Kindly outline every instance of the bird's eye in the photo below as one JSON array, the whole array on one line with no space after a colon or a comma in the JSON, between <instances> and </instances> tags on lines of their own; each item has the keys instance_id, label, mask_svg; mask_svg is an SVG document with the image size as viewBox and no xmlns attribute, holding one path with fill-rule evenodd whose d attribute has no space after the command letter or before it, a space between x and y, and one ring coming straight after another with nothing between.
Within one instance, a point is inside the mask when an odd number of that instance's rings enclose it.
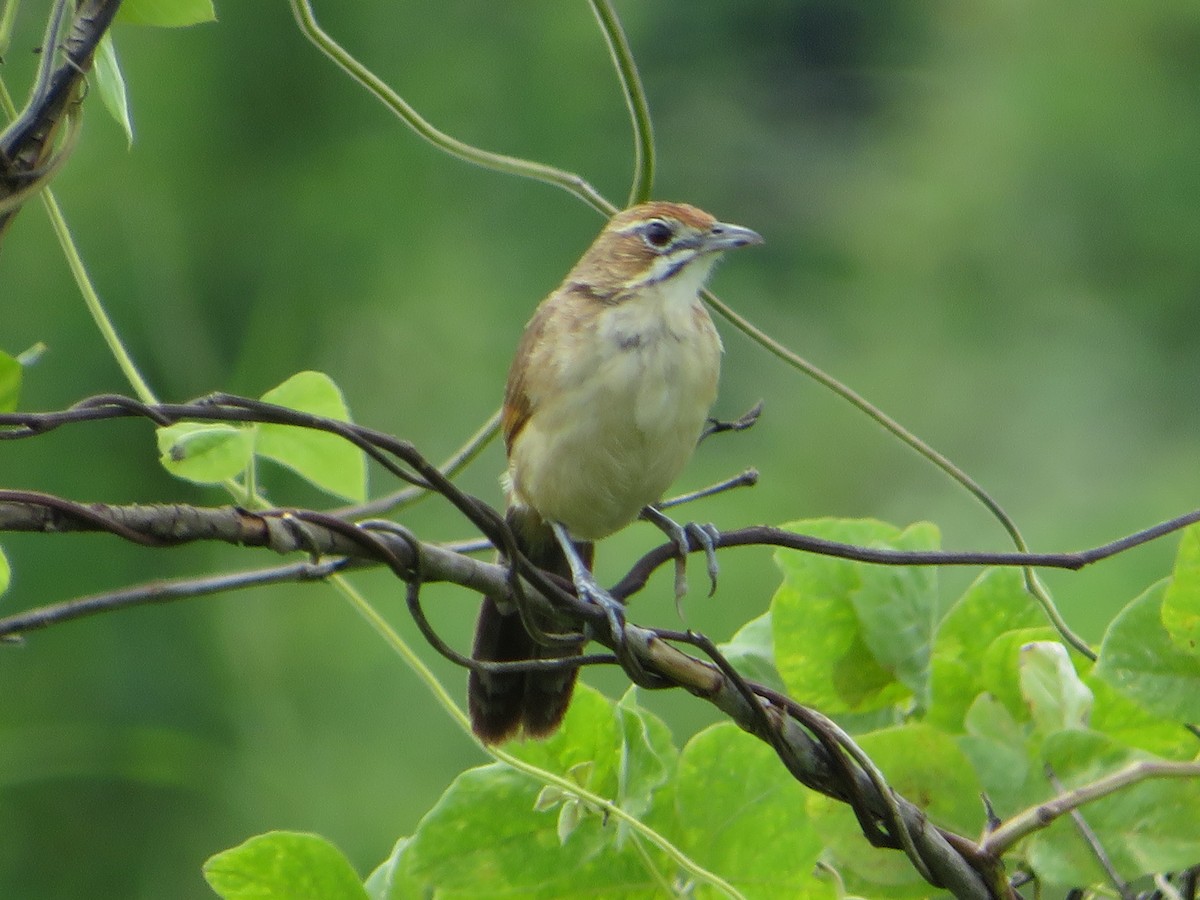
<instances>
[{"instance_id":1,"label":"bird's eye","mask_svg":"<svg viewBox=\"0 0 1200 900\"><path fill-rule=\"evenodd\" d=\"M655 248L663 248L669 244L674 235L673 229L664 220L655 219L646 224L643 230L643 236L647 243Z\"/></svg>"}]
</instances>

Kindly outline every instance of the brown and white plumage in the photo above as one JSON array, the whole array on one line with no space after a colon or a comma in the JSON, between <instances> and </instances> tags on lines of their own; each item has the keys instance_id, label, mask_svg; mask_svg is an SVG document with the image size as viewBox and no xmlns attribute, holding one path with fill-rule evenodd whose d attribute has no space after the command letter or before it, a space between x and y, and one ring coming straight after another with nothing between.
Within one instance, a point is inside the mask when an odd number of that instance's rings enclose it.
<instances>
[{"instance_id":1,"label":"brown and white plumage","mask_svg":"<svg viewBox=\"0 0 1200 900\"><path fill-rule=\"evenodd\" d=\"M570 578L569 567L547 523L559 522L579 545L590 564L591 544L634 521L643 507L659 500L689 460L716 396L722 346L698 294L722 250L762 241L753 231L722 223L691 205L657 202L637 206L615 215L558 288L541 303L524 331L508 379L501 422L509 461L505 480L511 524L530 562ZM469 695L473 728L484 741L499 742L522 728L529 736L541 736L555 729L568 704L576 675L574 671L471 675ZM537 644L521 625L518 616L485 598L476 632L475 658L485 660L518 660L563 653Z\"/></svg>"}]
</instances>

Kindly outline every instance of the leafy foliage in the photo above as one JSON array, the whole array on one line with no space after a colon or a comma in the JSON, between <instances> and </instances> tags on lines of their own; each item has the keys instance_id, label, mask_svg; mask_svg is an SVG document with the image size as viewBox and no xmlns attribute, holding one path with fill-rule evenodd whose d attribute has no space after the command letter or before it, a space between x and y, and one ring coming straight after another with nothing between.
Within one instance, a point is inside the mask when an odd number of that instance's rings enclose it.
<instances>
[{"instance_id":1,"label":"leafy foliage","mask_svg":"<svg viewBox=\"0 0 1200 900\"><path fill-rule=\"evenodd\" d=\"M19 360L0 351L0 412L10 412L17 408L20 391L23 370Z\"/></svg>"},{"instance_id":2,"label":"leafy foliage","mask_svg":"<svg viewBox=\"0 0 1200 900\"><path fill-rule=\"evenodd\" d=\"M816 290L856 297L877 296L880 305L864 316L885 333L897 324L911 325L915 298L931 303L940 291L952 316L921 318L949 323L942 348L919 345L920 356L961 350L962 334L1004 334L995 366L1017 366L1022 360L1004 354L1037 352L1032 337L1012 342L1009 328L978 328L1003 314L1016 321L1044 314L1045 298L1075 297L1066 313L1084 332L1080 344L1100 347L1113 382L1097 385L1091 381L1078 394L1107 398L1093 409L1074 406L1079 419L1074 431L1092 448L1110 444L1093 438L1123 414L1108 405L1116 392L1133 396L1168 372L1173 383L1189 385L1195 354L1180 341L1163 357L1160 370L1142 364L1151 357L1137 339L1124 340L1135 317L1148 321L1151 305L1174 305L1171 333L1187 333L1177 323L1194 314L1195 239L1177 223L1190 221L1186 202L1194 176L1179 172L1178 155L1194 145L1193 108L1183 87L1194 82L1195 54L1187 55L1184 38L1195 30L1193 5L1133 5L1127 22L1119 4L1096 12L1086 33L1076 31L1075 12L982 7L966 18L923 23L918 12L893 32L908 41L928 27L935 31L921 64L931 84L941 84L934 100L919 90L894 91L890 100L872 91L842 91L862 109L880 108L885 116L860 116L849 129L840 114L830 117L834 133L856 135L855 153L804 133L805 167L792 166L797 133L781 118L774 130L756 129L756 146L764 159L780 158L830 194L815 204L786 202L795 186L775 176L770 192L751 192L712 163L715 157L742 158L745 129L727 129L736 143L724 149L683 130L677 148L698 147L692 180L727 198L754 195L785 233L784 210L803 208L803 227L822 236L811 253L826 280ZM983 818L971 799L981 785L999 815L1009 817L1053 794L1048 769L1069 789L1144 758L1191 759L1196 746L1178 723L1197 718L1197 546L1200 539L1194 530L1184 538L1174 577L1131 602L1106 632L1099 665L1093 666L1066 651L1021 590L1019 577L1012 571L985 572L938 623L932 574L834 566L810 571L790 554L780 556L786 575L771 610L741 628L726 648L741 670L836 715L859 738L891 782L927 804L931 817L967 831L978 830ZM175 186L183 213L163 229L159 178L126 188L126 212L156 209L137 245L147 269L199 273L178 293L196 305L182 318L199 323L195 344L219 348L244 340L245 321L228 311L244 297L240 283L224 284L230 273L255 270L269 286L260 320L277 323L298 311L333 357L363 360L386 359L393 350L392 303L401 291L427 299L472 296L482 284L492 288L495 273L534 269L518 248L536 246L539 262L550 230L535 216L532 232L498 243L490 226L473 233L458 204L439 191L437 203L395 202L393 197L425 179L412 177L418 162L394 167L394 141L371 148L347 139L342 97L317 111L322 92L307 89L303 66L278 66L288 82L270 86L273 98L302 92L314 115L284 117L277 105L263 103L258 87L269 71L260 58L267 14L259 12L241 51L212 59L205 76L229 75L228 100L248 86L244 115L203 115L187 92L194 80L183 76L175 53L159 99L160 109L178 103L193 131L165 147L193 146L196 155L173 163L184 176ZM592 702L583 691L578 704L600 718L589 724L572 720L555 755L545 747L526 748L540 763L608 796L657 827L699 861L736 882L748 895L834 896L834 886L808 874L809 863L818 857L836 870L840 885L868 896L923 896L928 893L899 854L868 851L846 811L785 781L775 784L781 768L766 748L727 726L718 726L677 747L659 721L637 709L632 695L617 704ZM622 831L623 825L602 822L596 808L561 788L543 789L488 768L473 786L492 821L470 823L484 843L479 858L515 864L521 861L486 843L503 834L520 803L530 802L531 817L522 820L537 852L530 858L534 877L545 868L544 850L584 847L588 853L555 858L574 877L569 886L610 894L614 885L627 884L635 891L675 887L690 892L692 876L676 875L672 860ZM359 499L365 492L363 459L332 458L327 450L291 435L241 429L188 426L164 439L163 452L179 474L207 483L254 473L258 457L271 458L337 495ZM1125 877L1191 864L1200 856L1187 818L1197 803L1192 782L1147 782L1083 808L1084 816ZM357 877L341 852L315 836L272 833L212 859L206 871L214 888L231 897L303 896L315 887L325 896L363 896ZM707 66L714 83L698 77L671 79L695 92L668 99L678 109L732 90L767 100L762 107L795 110L794 93L805 88L791 72L811 68L821 95L836 96L819 64L792 65L804 46L841 45L861 56L859 74L917 50L879 42L885 53L874 59L862 38L828 42L814 40L790 18L778 20L784 27L768 28L775 53L750 52L749 30L739 20L736 66ZM400 839L391 857L366 882L369 896L419 896L435 883L429 873L454 881L453 859L439 859L426 845L423 869L411 862L423 856L413 848L439 834L454 841L454 822L434 816L459 784L458 780L412 836ZM1091 884L1103 878L1076 828L1064 819L1026 841L1010 857L1011 866L1028 865L1048 883ZM577 92L576 103L562 103L559 79L542 79L530 92L531 106L539 112L522 123L521 144L539 124L551 139L581 134L580 121L609 122L590 107L580 116L585 92ZM403 306L407 334L453 333L469 345L471 330L450 323L471 323L491 313L473 305L428 302ZM210 0L125 0L120 21L178 26L213 18ZM907 539L907 546L933 546L931 526L900 531L876 522L831 522L802 524L832 536L880 544ZM101 48L96 79L100 95L130 135L129 104L112 45ZM408 258L375 252L368 263L353 256L381 233L405 233L381 217L395 209L415 210ZM287 142L284 130L289 119L312 147L356 147L361 156L340 167L293 157L301 140ZM1011 383L977 366L971 377L938 384L946 408L963 409L985 383ZM845 368L868 378L872 364L894 372L909 368L896 358L897 342L863 342L863 357L846 359ZM445 73L445 57L439 43L436 52L405 54L405 75L436 84ZM1165 428L1145 428L1147 444L1163 454L1137 468L1154 473L1157 461L1182 448L1190 470L1193 450ZM131 231L111 226L112 204L103 204L104 228L94 228L95 252L113 260ZM212 235L241 226L251 234L320 218L319 228L288 228L287 241L213 240ZM361 172L385 170L402 172L398 191L380 191L372 178L369 195L389 198L377 208L365 211ZM439 367L446 355L440 341L411 340L410 373ZM178 365L173 372L189 372L204 389L228 373L228 361L221 352L200 353L210 370ZM754 90L750 60L762 57L772 79L783 74L786 104ZM214 701L214 711L238 705L256 728L264 718L250 688L242 687ZM348 314L341 303L330 313L330 296L365 298L358 331L327 327ZM269 370L287 350L249 354L239 364L244 378ZM294 332L271 325L272 347L284 348L290 339L307 355L313 338L298 326ZM673 66L675 45L684 45L688 31L664 27L647 31L667 36L657 55ZM1065 371L1094 372L1097 367L1077 364L1078 346L1059 346L1057 335L1051 352L1062 357ZM284 656L265 629L253 635L254 660ZM507 215L506 197L491 205L481 196L472 221ZM830 303L802 310L804 328L816 317L840 315L848 304ZM809 97L803 131L820 133L823 109ZM8 274L11 282L33 272L40 283L50 266L25 262ZM440 394L429 406L440 431L453 429ZM722 13L689 8L687 26L702 28ZM1079 91L1077 83L1097 73L1105 102ZM388 299L389 329L376 328L373 307L380 296ZM866 178L849 157L889 161ZM945 259L964 259L960 277L928 277L943 270ZM1004 51L974 44L970 34L1001 36ZM236 202L209 199L224 184L237 184ZM1071 454L1046 442L1045 458L1071 459L1072 472L1079 467ZM845 473L829 476L857 483L872 476L850 465ZM1037 429L1030 404L1010 404L1021 411L1021 426ZM329 196L342 197L346 217L333 223ZM0 408L9 402L5 378L13 373L0 362ZM523 879L525 871L504 874L538 891L550 882ZM1130 314L1108 318L1121 297L1129 297ZM919 115L893 102L902 97L917 97ZM596 166L615 156L599 139ZM10 693L15 722L28 713L17 707L20 691ZM198 670L188 652L180 653L182 672ZM776 16L812 15L802 3ZM955 331L960 315L978 317L962 333ZM213 221L194 224L191 220L211 206ZM481 27L474 34L501 33L504 45L510 31ZM310 177L274 184L281 172ZM1061 404L1046 404L1052 422L1061 416ZM715 891L702 880L693 886L699 896ZM245 3L227 13L244 15L258 5ZM28 310L56 309L57 305L30 301ZM961 93L946 89L950 80L971 86ZM97 182L106 174L103 161L89 174ZM332 250L346 266L330 267L326 260ZM132 465L126 479L136 486L142 476ZM40 852L25 859L61 859L56 853ZM1156 208L1143 205L1156 194L1167 201ZM822 494L816 508L840 508ZM1118 510L1097 491L1097 500L1116 516ZM557 48L564 44L539 34L539 43ZM1052 137L1038 142L1039 118ZM920 123L915 132L897 127L902 120ZM18 328L27 310L9 310ZM376 373L368 367L364 383L376 387ZM687 184L688 164L681 153L677 159ZM136 703L153 704L138 685ZM28 287L10 293L43 299ZM359 723L381 721L374 708ZM493 803L493 794L510 798L515 805ZM264 146L251 146L258 134L270 136ZM462 259L480 259L480 275ZM1085 107L1116 110L1104 118ZM0 590L8 571L0 555ZM495 322L488 320L478 331L492 334ZM314 399L298 388L299 404ZM528 296L514 281L512 296ZM745 377L753 383L755 369L748 363ZM773 830L757 828L761 819L771 821ZM15 407L20 374L10 394ZM979 170L990 172L980 191ZM915 192L933 201L910 202ZM428 256L428 271L413 264ZM974 360L990 355L971 347ZM933 174L936 191L921 180ZM493 871L478 867L476 875L491 877ZM113 773L122 771L121 760L113 758ZM798 415L796 429L812 427ZM1068 46L1060 46L1065 32L1073 34ZM105 704L96 704L101 716L111 713ZM825 431L826 444L842 446ZM859 257L883 263L861 266ZM590 143L574 139L572 151ZM331 130L317 135L323 119ZM981 19L1002 27L978 27ZM846 71L854 79L859 60ZM834 163L822 172L822 156ZM741 112L751 121L752 103ZM183 248L187 259L170 259ZM1120 135L1115 146L1104 137ZM379 405L391 408L390 394ZM287 403L290 390L276 396ZM893 226L902 217L909 227Z\"/></svg>"},{"instance_id":3,"label":"leafy foliage","mask_svg":"<svg viewBox=\"0 0 1200 900\"><path fill-rule=\"evenodd\" d=\"M251 839L239 846L216 855L208 860L204 867L205 876L212 888L225 900L365 900L367 895L352 866L336 847L317 835L283 832L272 832Z\"/></svg>"},{"instance_id":4,"label":"leafy foliage","mask_svg":"<svg viewBox=\"0 0 1200 900\"><path fill-rule=\"evenodd\" d=\"M937 602L933 577L790 551L777 553L783 580L768 615L750 622L728 646L756 672L772 676L772 659L792 691L812 690L850 714L887 709L890 723L859 728L858 742L894 789L923 808L933 822L963 834L981 833L987 826L981 793L1002 819L1118 771L1137 760L1189 758L1195 741L1181 726L1138 702L1156 692L1178 697L1200 672L1196 657L1181 651L1162 669L1117 664L1123 645L1172 646L1158 618L1164 594L1197 589L1188 536L1173 580L1134 600L1114 624L1096 669L1051 637L1014 570L985 571L934 625ZM528 762L565 775L645 821L696 863L730 881L747 897L827 897L835 890L816 864L836 872L841 889L868 896L925 897L929 889L902 854L870 848L846 805L803 789L790 778L770 748L727 723L708 728L677 748L664 724L635 704L632 692L617 704L582 686L562 730L547 742L517 745L513 752ZM375 898L412 897L436 885L438 897L603 895L656 896L667 886L702 897L721 895L718 889L568 791L542 788L527 775L494 763L463 773L368 883ZM1200 779L1141 781L1084 807L1081 814L1123 878L1131 880L1192 865L1200 856L1194 811L1200 807ZM1105 876L1071 819L1064 816L1010 853L1009 868L1027 867L1047 885L1097 885ZM927 525L900 529L877 522L819 520L791 526L804 533L886 547L932 548L937 536ZM822 679L808 652L822 660L828 672L870 672L870 679ZM876 638L891 628L911 654L899 666L895 649ZM1148 705L1175 711L1175 700Z\"/></svg>"},{"instance_id":5,"label":"leafy foliage","mask_svg":"<svg viewBox=\"0 0 1200 900\"><path fill-rule=\"evenodd\" d=\"M338 436L325 432L284 425L262 424L236 426L220 423L194 423L186 422L158 429L158 444L162 463L172 474L200 483L218 483L247 473L257 457L270 459L291 469L317 487L354 501L361 501L366 496L366 467L362 452ZM351 421L342 393L328 376L314 372L301 372L264 394L261 399L288 408L342 421Z\"/></svg>"}]
</instances>

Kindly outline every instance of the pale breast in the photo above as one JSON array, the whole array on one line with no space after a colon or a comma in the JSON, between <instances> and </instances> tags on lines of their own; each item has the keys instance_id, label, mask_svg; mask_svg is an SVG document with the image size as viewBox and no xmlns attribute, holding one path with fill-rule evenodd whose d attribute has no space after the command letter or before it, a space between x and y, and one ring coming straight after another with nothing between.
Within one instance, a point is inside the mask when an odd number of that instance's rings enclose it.
<instances>
[{"instance_id":1,"label":"pale breast","mask_svg":"<svg viewBox=\"0 0 1200 900\"><path fill-rule=\"evenodd\" d=\"M710 319L698 302L669 304L670 297L655 297L656 303L631 303L606 309L590 339L572 341L567 360L559 356L555 379L530 393L534 411L511 450L509 472L513 501L533 507L545 518L562 522L577 538L594 541L620 529L635 518L642 507L661 498L689 460L716 394L722 346Z\"/></svg>"}]
</instances>

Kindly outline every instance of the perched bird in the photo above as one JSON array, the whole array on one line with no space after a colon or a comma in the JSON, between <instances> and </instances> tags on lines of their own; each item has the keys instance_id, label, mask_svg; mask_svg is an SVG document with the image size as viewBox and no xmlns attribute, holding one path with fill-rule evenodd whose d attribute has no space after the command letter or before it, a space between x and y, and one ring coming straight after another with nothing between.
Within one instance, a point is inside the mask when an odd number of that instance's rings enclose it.
<instances>
[{"instance_id":1,"label":"perched bird","mask_svg":"<svg viewBox=\"0 0 1200 900\"><path fill-rule=\"evenodd\" d=\"M763 242L755 231L724 223L690 205L651 201L623 211L612 218L558 288L542 302L527 325L509 373L501 418L509 466L505 478L508 522L523 554L536 566L572 580L579 596L605 607L618 628L623 608L596 584L590 573L594 542L624 527L663 495L691 457L716 396L722 343L698 295L722 251ZM546 737L558 727L569 703L578 671L471 672L468 706L474 731L484 742L497 743L522 732L529 737ZM552 658L580 652L580 641L545 646L526 630L517 611L486 596L477 621L473 657L480 661L511 661Z\"/></svg>"}]
</instances>

